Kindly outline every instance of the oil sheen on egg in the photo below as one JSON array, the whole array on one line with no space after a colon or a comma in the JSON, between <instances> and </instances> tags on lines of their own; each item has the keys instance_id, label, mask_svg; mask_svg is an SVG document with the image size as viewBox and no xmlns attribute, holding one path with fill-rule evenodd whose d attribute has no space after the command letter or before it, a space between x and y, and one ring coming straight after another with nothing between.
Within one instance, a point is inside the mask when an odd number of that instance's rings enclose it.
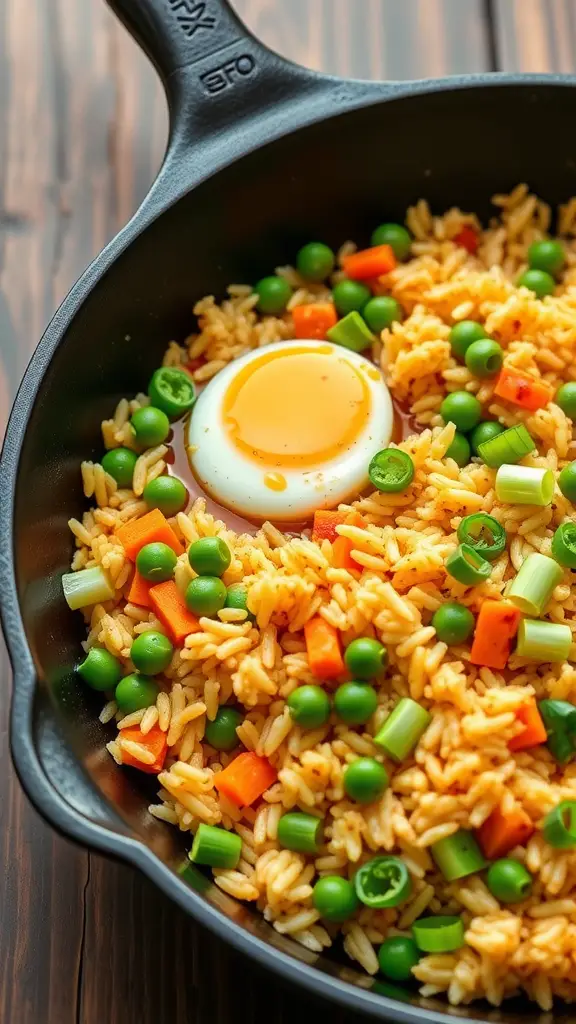
<instances>
[{"instance_id":1,"label":"oil sheen on egg","mask_svg":"<svg viewBox=\"0 0 576 1024\"><path fill-rule=\"evenodd\" d=\"M393 428L393 405L380 371L363 356L330 343L300 340L273 344L233 361L207 384L196 402L188 427L189 456L193 473L206 492L224 506L250 519L292 522L310 519L315 509L333 507L359 493L368 483L368 466L373 454L389 443Z\"/></svg>"}]
</instances>

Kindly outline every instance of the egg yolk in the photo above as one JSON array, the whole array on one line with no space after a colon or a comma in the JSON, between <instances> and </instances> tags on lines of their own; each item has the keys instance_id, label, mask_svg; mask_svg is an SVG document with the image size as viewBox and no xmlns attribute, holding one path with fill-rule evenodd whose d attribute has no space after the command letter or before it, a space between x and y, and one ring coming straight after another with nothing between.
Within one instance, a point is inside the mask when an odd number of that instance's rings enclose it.
<instances>
[{"instance_id":1,"label":"egg yolk","mask_svg":"<svg viewBox=\"0 0 576 1024\"><path fill-rule=\"evenodd\" d=\"M362 373L330 345L321 348L309 349L305 347L265 353L238 373L227 390L223 404L224 423L232 443L245 454L266 466L307 468L328 462L343 453L357 438L366 426L371 412L371 399L369 387Z\"/></svg>"}]
</instances>

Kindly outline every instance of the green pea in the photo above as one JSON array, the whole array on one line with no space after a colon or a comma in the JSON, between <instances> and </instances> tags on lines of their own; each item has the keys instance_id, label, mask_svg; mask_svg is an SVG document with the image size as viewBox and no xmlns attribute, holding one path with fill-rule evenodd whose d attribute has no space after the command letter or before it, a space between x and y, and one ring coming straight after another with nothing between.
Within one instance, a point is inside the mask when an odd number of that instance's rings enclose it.
<instances>
[{"instance_id":1,"label":"green pea","mask_svg":"<svg viewBox=\"0 0 576 1024\"><path fill-rule=\"evenodd\" d=\"M456 645L464 643L470 636L474 628L475 622L474 616L468 608L456 602L447 602L438 608L433 617L431 623L436 632L438 640L449 645Z\"/></svg>"},{"instance_id":2,"label":"green pea","mask_svg":"<svg viewBox=\"0 0 576 1024\"><path fill-rule=\"evenodd\" d=\"M110 652L103 648L92 647L89 651L85 659L78 667L78 671L82 678L92 689L100 691L110 690L116 686L122 675L122 665Z\"/></svg>"},{"instance_id":3,"label":"green pea","mask_svg":"<svg viewBox=\"0 0 576 1024\"><path fill-rule=\"evenodd\" d=\"M527 898L530 894L532 887L532 877L522 863L511 858L503 858L494 862L489 868L486 879L487 885L492 895L502 903L517 903Z\"/></svg>"},{"instance_id":4,"label":"green pea","mask_svg":"<svg viewBox=\"0 0 576 1024\"><path fill-rule=\"evenodd\" d=\"M192 543L188 550L188 559L193 570L199 575L216 576L221 577L231 564L231 553L229 547L220 537L204 537Z\"/></svg>"},{"instance_id":5,"label":"green pea","mask_svg":"<svg viewBox=\"0 0 576 1024\"><path fill-rule=\"evenodd\" d=\"M276 275L272 275L262 279L255 285L254 290L259 297L257 307L260 312L267 315L276 315L284 312L292 294L292 289L285 279Z\"/></svg>"},{"instance_id":6,"label":"green pea","mask_svg":"<svg viewBox=\"0 0 576 1024\"><path fill-rule=\"evenodd\" d=\"M338 687L334 695L334 707L339 719L350 725L357 725L366 723L372 716L376 709L378 701L376 692L368 683L351 681Z\"/></svg>"},{"instance_id":7,"label":"green pea","mask_svg":"<svg viewBox=\"0 0 576 1024\"><path fill-rule=\"evenodd\" d=\"M362 680L374 678L380 675L386 667L388 662L387 650L380 642L375 639L367 637L361 637L351 642L346 649L344 657L345 663L352 676Z\"/></svg>"},{"instance_id":8,"label":"green pea","mask_svg":"<svg viewBox=\"0 0 576 1024\"><path fill-rule=\"evenodd\" d=\"M149 707L155 703L159 690L154 680L144 675L133 673L123 678L116 687L115 698L119 709L127 714Z\"/></svg>"},{"instance_id":9,"label":"green pea","mask_svg":"<svg viewBox=\"0 0 576 1024\"><path fill-rule=\"evenodd\" d=\"M164 442L168 437L171 429L169 419L163 411L152 406L145 406L135 411L130 420L137 444L143 448L154 447Z\"/></svg>"},{"instance_id":10,"label":"green pea","mask_svg":"<svg viewBox=\"0 0 576 1024\"><path fill-rule=\"evenodd\" d=\"M404 226L394 223L384 223L376 228L373 232L371 238L371 245L376 246L384 244L389 244L398 260L403 260L409 255L413 238Z\"/></svg>"},{"instance_id":11,"label":"green pea","mask_svg":"<svg viewBox=\"0 0 576 1024\"><path fill-rule=\"evenodd\" d=\"M378 958L380 969L384 976L393 981L401 982L410 980L413 976L412 969L420 960L421 954L414 940L408 937L398 935L387 938L380 947L378 954Z\"/></svg>"},{"instance_id":12,"label":"green pea","mask_svg":"<svg viewBox=\"0 0 576 1024\"><path fill-rule=\"evenodd\" d=\"M173 549L163 542L153 542L141 548L136 557L136 567L141 576L149 582L162 582L172 578L177 562L177 557Z\"/></svg>"},{"instance_id":13,"label":"green pea","mask_svg":"<svg viewBox=\"0 0 576 1024\"><path fill-rule=\"evenodd\" d=\"M351 917L358 908L360 904L353 885L350 881L338 876L324 876L317 881L313 890L312 901L315 908L325 920L336 923L340 923Z\"/></svg>"},{"instance_id":14,"label":"green pea","mask_svg":"<svg viewBox=\"0 0 576 1024\"><path fill-rule=\"evenodd\" d=\"M479 423L482 411L482 406L476 397L467 391L457 391L447 395L440 407L440 413L445 422L453 422L458 431L465 433L471 430Z\"/></svg>"},{"instance_id":15,"label":"green pea","mask_svg":"<svg viewBox=\"0 0 576 1024\"><path fill-rule=\"evenodd\" d=\"M333 251L323 243L311 242L301 248L297 254L296 263L298 272L306 279L315 282L320 282L326 279L334 268L335 258Z\"/></svg>"},{"instance_id":16,"label":"green pea","mask_svg":"<svg viewBox=\"0 0 576 1024\"><path fill-rule=\"evenodd\" d=\"M172 659L174 649L169 639L162 633L151 630L138 635L131 646L130 657L137 671L146 675L155 675L164 671L169 665Z\"/></svg>"},{"instance_id":17,"label":"green pea","mask_svg":"<svg viewBox=\"0 0 576 1024\"><path fill-rule=\"evenodd\" d=\"M564 497L572 503L576 503L576 462L572 462L563 468L558 477L558 485Z\"/></svg>"},{"instance_id":18,"label":"green pea","mask_svg":"<svg viewBox=\"0 0 576 1024\"><path fill-rule=\"evenodd\" d=\"M226 588L220 578L209 576L198 576L190 582L186 590L185 600L188 607L196 616L213 616L224 607L226 599Z\"/></svg>"},{"instance_id":19,"label":"green pea","mask_svg":"<svg viewBox=\"0 0 576 1024\"><path fill-rule=\"evenodd\" d=\"M472 343L487 337L485 329L480 323L468 320L457 322L452 328L449 335L449 340L453 355L461 361L464 361L467 350Z\"/></svg>"},{"instance_id":20,"label":"green pea","mask_svg":"<svg viewBox=\"0 0 576 1024\"><path fill-rule=\"evenodd\" d=\"M486 420L479 423L471 432L469 439L472 450L475 455L479 455L478 451L479 445L491 439L504 431L504 427L496 421L492 421Z\"/></svg>"},{"instance_id":21,"label":"green pea","mask_svg":"<svg viewBox=\"0 0 576 1024\"><path fill-rule=\"evenodd\" d=\"M365 804L373 802L378 799L387 787L389 782L387 773L383 765L373 758L362 757L349 764L345 770L343 779L345 792L354 801Z\"/></svg>"},{"instance_id":22,"label":"green pea","mask_svg":"<svg viewBox=\"0 0 576 1024\"><path fill-rule=\"evenodd\" d=\"M362 314L368 325L374 332L379 333L386 328L390 327L394 321L401 322L403 318L403 312L401 307L397 301L390 296L376 296L369 301L364 308Z\"/></svg>"},{"instance_id":23,"label":"green pea","mask_svg":"<svg viewBox=\"0 0 576 1024\"><path fill-rule=\"evenodd\" d=\"M529 269L518 278L517 285L519 287L523 286L530 290L540 299L553 294L555 289L555 282L553 277L545 271L534 269Z\"/></svg>"},{"instance_id":24,"label":"green pea","mask_svg":"<svg viewBox=\"0 0 576 1024\"><path fill-rule=\"evenodd\" d=\"M247 603L247 589L245 585L241 583L236 583L228 586L226 599L224 607L237 609L246 610L248 620L255 623L256 617L253 613L249 611Z\"/></svg>"},{"instance_id":25,"label":"green pea","mask_svg":"<svg viewBox=\"0 0 576 1024\"><path fill-rule=\"evenodd\" d=\"M150 509L158 508L166 517L173 516L185 508L188 501L188 493L182 481L175 477L168 475L163 475L149 482L145 487L143 493L143 498Z\"/></svg>"},{"instance_id":26,"label":"green pea","mask_svg":"<svg viewBox=\"0 0 576 1024\"><path fill-rule=\"evenodd\" d=\"M571 381L562 385L556 393L555 402L570 419L576 420L576 381Z\"/></svg>"},{"instance_id":27,"label":"green pea","mask_svg":"<svg viewBox=\"0 0 576 1024\"><path fill-rule=\"evenodd\" d=\"M361 283L353 280L343 279L335 285L332 291L332 296L335 307L341 316L344 316L351 312L356 311L360 312L364 308L371 298L371 292L369 288Z\"/></svg>"},{"instance_id":28,"label":"green pea","mask_svg":"<svg viewBox=\"0 0 576 1024\"><path fill-rule=\"evenodd\" d=\"M465 357L465 362L468 369L477 377L482 379L491 377L497 374L501 368L503 361L503 353L499 344L491 338L485 338L474 342L468 347Z\"/></svg>"},{"instance_id":29,"label":"green pea","mask_svg":"<svg viewBox=\"0 0 576 1024\"><path fill-rule=\"evenodd\" d=\"M325 691L320 686L307 684L299 687L290 694L287 701L288 708L293 719L302 729L314 729L326 724L330 714L330 701Z\"/></svg>"},{"instance_id":30,"label":"green pea","mask_svg":"<svg viewBox=\"0 0 576 1024\"><path fill-rule=\"evenodd\" d=\"M101 460L102 467L116 482L119 488L130 488L132 484L134 468L138 457L136 453L127 448L120 447L108 451Z\"/></svg>"},{"instance_id":31,"label":"green pea","mask_svg":"<svg viewBox=\"0 0 576 1024\"><path fill-rule=\"evenodd\" d=\"M555 276L561 271L565 263L566 256L564 247L561 242L550 239L546 240L537 241L531 244L528 250L528 260L530 268L546 272L551 275Z\"/></svg>"},{"instance_id":32,"label":"green pea","mask_svg":"<svg viewBox=\"0 0 576 1024\"><path fill-rule=\"evenodd\" d=\"M218 709L215 720L207 722L205 730L205 739L208 744L219 751L230 751L240 743L235 730L241 725L243 718L242 714L234 708L227 706L223 706Z\"/></svg>"},{"instance_id":33,"label":"green pea","mask_svg":"<svg viewBox=\"0 0 576 1024\"><path fill-rule=\"evenodd\" d=\"M469 441L465 435L457 431L451 443L446 452L446 457L452 458L456 462L459 467L464 467L470 462L471 452Z\"/></svg>"}]
</instances>

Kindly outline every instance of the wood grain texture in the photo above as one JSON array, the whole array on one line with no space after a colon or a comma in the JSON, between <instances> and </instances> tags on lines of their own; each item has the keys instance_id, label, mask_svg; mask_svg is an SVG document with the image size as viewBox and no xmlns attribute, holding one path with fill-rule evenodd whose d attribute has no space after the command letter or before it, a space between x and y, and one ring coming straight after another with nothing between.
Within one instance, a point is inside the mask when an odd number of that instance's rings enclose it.
<instances>
[{"instance_id":1,"label":"wood grain texture","mask_svg":"<svg viewBox=\"0 0 576 1024\"><path fill-rule=\"evenodd\" d=\"M572 0L495 0L494 7L498 67L502 70L517 71L573 73L576 69L576 7Z\"/></svg>"},{"instance_id":2,"label":"wood grain texture","mask_svg":"<svg viewBox=\"0 0 576 1024\"><path fill-rule=\"evenodd\" d=\"M155 72L101 0L0 0L0 430L28 359L48 319L81 270L137 208L159 167L167 134L166 103ZM24 800L11 767L7 745L10 674L4 650L0 651L0 780L0 1021L4 1024L180 1024L191 1022L229 1024L241 1004L246 1022L287 1022L306 1012L309 1000L296 991L288 992L193 923L133 870L77 849L50 831ZM248 25L274 49L306 65L346 76L404 78L487 69L491 63L481 0L261 0L236 0L236 8ZM353 1018L329 1009L336 1024Z\"/></svg>"}]
</instances>

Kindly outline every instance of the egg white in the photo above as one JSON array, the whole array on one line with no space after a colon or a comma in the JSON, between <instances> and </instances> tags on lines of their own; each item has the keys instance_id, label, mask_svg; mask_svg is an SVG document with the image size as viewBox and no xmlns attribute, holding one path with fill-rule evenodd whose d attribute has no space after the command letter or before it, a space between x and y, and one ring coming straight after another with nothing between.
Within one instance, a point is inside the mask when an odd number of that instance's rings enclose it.
<instances>
[{"instance_id":1,"label":"egg white","mask_svg":"<svg viewBox=\"0 0 576 1024\"><path fill-rule=\"evenodd\" d=\"M223 419L223 405L226 392L236 376L245 366L260 359L265 351L318 348L326 352L327 342L300 340L292 342L279 342L253 351L233 361L211 380L198 397L189 420L187 441L191 466L194 475L206 492L224 507L251 519L293 522L309 519L317 508L332 508L356 495L368 483L368 465L373 455L389 443L392 435L394 414L390 394L381 374L375 379L374 364L361 355L339 346L332 346L334 358L344 358L359 371L369 388L371 407L365 426L347 450L321 465L305 468L267 465L254 461L237 449L227 435ZM264 481L265 474L279 472L285 478L287 487L280 491L272 490Z\"/></svg>"}]
</instances>

